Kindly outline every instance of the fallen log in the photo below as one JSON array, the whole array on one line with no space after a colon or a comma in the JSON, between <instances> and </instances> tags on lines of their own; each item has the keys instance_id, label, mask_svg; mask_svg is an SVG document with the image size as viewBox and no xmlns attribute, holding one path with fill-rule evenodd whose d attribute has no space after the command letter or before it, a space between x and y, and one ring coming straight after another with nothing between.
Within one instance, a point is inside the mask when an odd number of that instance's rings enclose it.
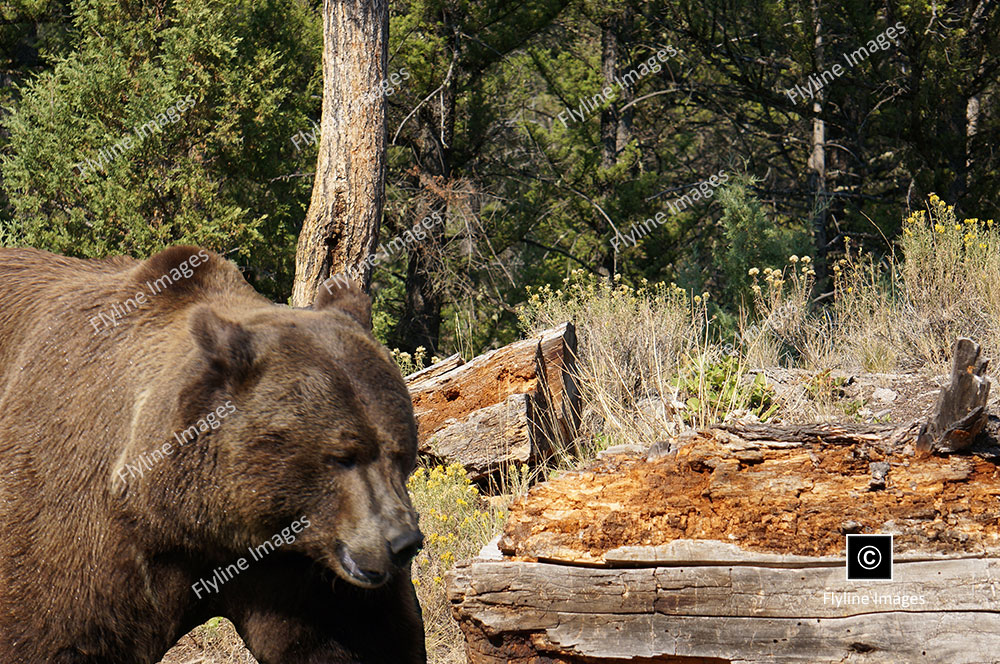
<instances>
[{"instance_id":1,"label":"fallen log","mask_svg":"<svg viewBox=\"0 0 1000 664\"><path fill-rule=\"evenodd\" d=\"M537 486L515 504L494 554L455 569L447 579L454 614L465 634L470 664L645 662L808 662L993 661L1000 637L995 589L1000 585L1000 473L995 463L977 456L947 457L914 454L917 427L733 425L690 433L651 462L640 456L614 456ZM846 534L892 533L895 564L893 581L847 581L845 566Z\"/></svg>"},{"instance_id":2,"label":"fallen log","mask_svg":"<svg viewBox=\"0 0 1000 664\"><path fill-rule=\"evenodd\" d=\"M464 418L445 426L429 436L421 448L423 453L440 462L461 463L473 481L482 481L506 465L532 462L547 452L549 443L543 419L547 403L535 392L527 394L512 394L503 402L474 411Z\"/></svg>"},{"instance_id":3,"label":"fallen log","mask_svg":"<svg viewBox=\"0 0 1000 664\"><path fill-rule=\"evenodd\" d=\"M464 362L456 355L406 378L418 423L418 434L421 453L438 461L464 464L473 480L481 480L507 465L521 463L531 464L548 457L554 448L569 446L574 441L579 423L580 397L575 381L576 343L575 330L570 322Z\"/></svg>"}]
</instances>

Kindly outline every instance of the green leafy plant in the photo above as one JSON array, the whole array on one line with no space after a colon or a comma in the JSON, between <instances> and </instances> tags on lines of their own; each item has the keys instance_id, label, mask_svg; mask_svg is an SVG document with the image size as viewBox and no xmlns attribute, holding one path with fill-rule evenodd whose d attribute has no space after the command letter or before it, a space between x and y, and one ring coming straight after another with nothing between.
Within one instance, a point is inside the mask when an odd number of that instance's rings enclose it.
<instances>
[{"instance_id":1,"label":"green leafy plant","mask_svg":"<svg viewBox=\"0 0 1000 664\"><path fill-rule=\"evenodd\" d=\"M723 419L728 412L736 410L747 410L763 421L770 419L780 406L773 401L774 393L763 374L758 373L750 381L744 380L745 369L737 358L730 356L716 362L708 362L704 355L694 357L691 361L674 380L673 384L679 395L685 396L690 423L701 425Z\"/></svg>"}]
</instances>

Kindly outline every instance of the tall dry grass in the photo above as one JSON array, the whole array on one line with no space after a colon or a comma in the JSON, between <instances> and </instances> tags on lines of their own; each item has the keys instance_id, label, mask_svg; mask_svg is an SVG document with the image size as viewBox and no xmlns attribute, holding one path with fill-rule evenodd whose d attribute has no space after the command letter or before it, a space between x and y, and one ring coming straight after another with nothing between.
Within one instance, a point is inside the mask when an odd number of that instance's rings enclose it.
<instances>
[{"instance_id":1,"label":"tall dry grass","mask_svg":"<svg viewBox=\"0 0 1000 664\"><path fill-rule=\"evenodd\" d=\"M680 426L709 424L736 413L771 413L767 390L746 377L752 369L782 366L820 372L831 370L880 372L945 367L956 336L969 336L980 342L989 356L1000 357L1000 231L992 220L956 219L953 207L931 194L926 209L906 217L903 234L887 258L860 251L846 237L842 256L833 263L832 293L817 299L812 257L790 256L783 269L746 266L752 283L749 305L737 315L736 334L726 334L707 313L707 292L696 296L671 285L642 283L638 288L575 271L558 288L531 289L521 317L526 330L535 331L569 320L576 323L580 345L578 370L583 399L583 457L587 457L613 443L649 444L676 431Z\"/></svg>"},{"instance_id":2,"label":"tall dry grass","mask_svg":"<svg viewBox=\"0 0 1000 664\"><path fill-rule=\"evenodd\" d=\"M1000 352L1000 231L992 219L956 219L954 208L931 193L926 210L917 211L905 218L896 253L882 261L852 248L849 237L845 242L845 255L834 268L835 284L832 347L828 364L846 368L860 368L871 371L908 370L926 366L939 370L947 365L954 339L967 335L982 344L987 356L997 357Z\"/></svg>"},{"instance_id":3,"label":"tall dry grass","mask_svg":"<svg viewBox=\"0 0 1000 664\"><path fill-rule=\"evenodd\" d=\"M578 377L583 404L582 421L584 456L591 456L603 447L622 442L636 441L650 444L674 432L680 423L679 415L672 402L677 391L671 384L689 358L698 353L700 339L707 327L704 295L692 296L673 284L643 284L635 288L617 281L610 282L578 270L565 279L561 289L542 287L529 292L528 302L521 313L522 322L527 329L539 330L570 320L577 326L579 340ZM559 460L563 463L569 462L567 450Z\"/></svg>"}]
</instances>

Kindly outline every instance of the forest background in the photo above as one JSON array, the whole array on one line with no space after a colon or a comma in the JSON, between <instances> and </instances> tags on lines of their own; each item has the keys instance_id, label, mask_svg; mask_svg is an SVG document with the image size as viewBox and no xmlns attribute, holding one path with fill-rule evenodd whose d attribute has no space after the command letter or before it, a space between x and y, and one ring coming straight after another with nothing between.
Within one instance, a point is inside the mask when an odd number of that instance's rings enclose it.
<instances>
[{"instance_id":1,"label":"forest background","mask_svg":"<svg viewBox=\"0 0 1000 664\"><path fill-rule=\"evenodd\" d=\"M837 296L834 271L848 238L875 261L891 262L907 216L925 207L932 192L954 207L957 219L998 217L1000 19L994 2L839 2L804 1L392 0L387 79L369 93L386 95L388 134L386 201L379 242L396 240L433 213L445 221L377 264L372 281L377 336L392 348L441 356L457 351L468 357L519 336L518 307L529 300L528 287L557 287L574 270L632 285L672 282L691 294L710 294L708 334L721 339L736 333L740 310L752 306L753 268L783 268L791 255L811 257L812 306L828 306ZM124 253L142 257L174 243L195 243L235 260L255 287L277 301L289 300L297 240L313 189L322 93L322 2L299 0L3 0L0 11L0 245L28 245L86 258Z\"/></svg>"}]
</instances>

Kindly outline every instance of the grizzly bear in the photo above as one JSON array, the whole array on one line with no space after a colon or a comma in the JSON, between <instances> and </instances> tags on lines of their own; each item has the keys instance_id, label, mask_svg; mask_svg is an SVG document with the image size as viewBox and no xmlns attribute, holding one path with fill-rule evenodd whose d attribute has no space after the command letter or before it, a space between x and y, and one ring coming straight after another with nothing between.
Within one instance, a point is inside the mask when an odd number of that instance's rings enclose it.
<instances>
[{"instance_id":1,"label":"grizzly bear","mask_svg":"<svg viewBox=\"0 0 1000 664\"><path fill-rule=\"evenodd\" d=\"M142 261L125 258L80 260L28 249L0 249L0 661L4 664L129 664L157 662L184 633L214 616L229 617L260 664L392 663L426 661L421 617L410 575L410 561L423 542L405 484L416 462L416 429L410 398L398 369L372 334L370 300L353 285L321 290L313 307L302 310L273 304L246 283L237 267L216 254L181 245Z\"/></svg>"}]
</instances>

